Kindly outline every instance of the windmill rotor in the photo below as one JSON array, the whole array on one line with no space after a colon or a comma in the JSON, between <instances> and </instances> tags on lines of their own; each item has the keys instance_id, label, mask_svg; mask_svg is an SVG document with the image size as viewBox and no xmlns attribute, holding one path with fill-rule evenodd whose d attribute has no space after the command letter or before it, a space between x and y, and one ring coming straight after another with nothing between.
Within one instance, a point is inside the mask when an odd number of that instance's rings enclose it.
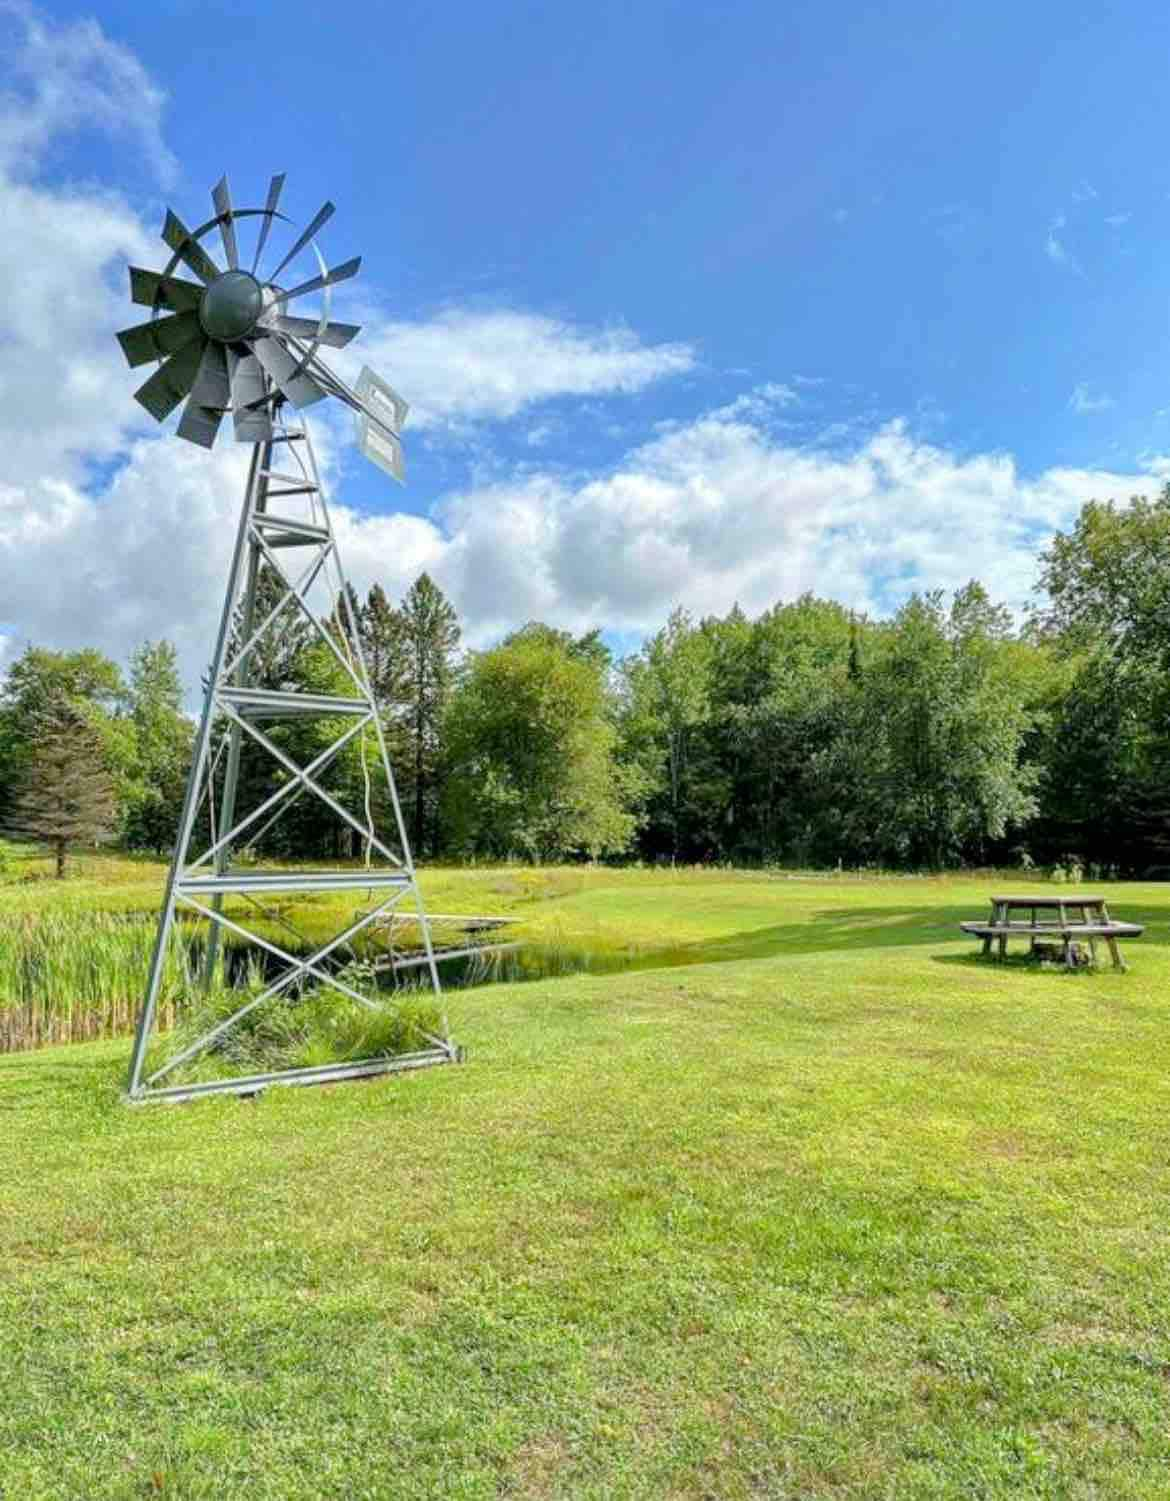
<instances>
[{"instance_id":1,"label":"windmill rotor","mask_svg":"<svg viewBox=\"0 0 1170 1501\"><path fill-rule=\"evenodd\" d=\"M386 408L370 412L359 395L324 364L319 349L344 347L361 331L357 325L331 320L333 287L358 274L360 256L330 267L315 238L336 211L328 200L300 231L279 208L285 176L272 177L264 207L234 207L226 175L212 190L213 216L192 230L169 208L160 235L171 254L162 271L129 267L131 301L150 310L150 319L116 335L131 368L159 360L159 366L135 392L136 400L161 423L182 403L177 435L205 447L213 447L224 417L231 414L236 441L259 443L272 436L272 415L284 401L302 409L333 394L356 412L362 452L400 480L403 476L399 427L386 428ZM255 250L246 266L240 243L255 229ZM320 292L319 310L291 305ZM406 404L397 398L391 409L405 417ZM282 248L280 229L293 238Z\"/></svg>"}]
</instances>

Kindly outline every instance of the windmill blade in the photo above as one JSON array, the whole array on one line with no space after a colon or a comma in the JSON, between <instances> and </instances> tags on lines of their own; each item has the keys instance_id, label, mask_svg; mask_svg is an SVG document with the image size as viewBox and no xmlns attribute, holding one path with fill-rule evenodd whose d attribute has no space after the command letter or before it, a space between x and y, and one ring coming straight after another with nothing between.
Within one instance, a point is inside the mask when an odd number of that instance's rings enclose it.
<instances>
[{"instance_id":1,"label":"windmill blade","mask_svg":"<svg viewBox=\"0 0 1170 1501\"><path fill-rule=\"evenodd\" d=\"M360 331L360 326L337 322L328 322L319 334L320 320L284 315L276 315L271 323L282 332L310 342L314 340L331 347L340 348L348 344Z\"/></svg>"},{"instance_id":2,"label":"windmill blade","mask_svg":"<svg viewBox=\"0 0 1170 1501\"><path fill-rule=\"evenodd\" d=\"M253 348L254 354L283 395L296 407L303 408L323 399L327 393L315 380L299 367L298 362L288 350L274 336L256 339Z\"/></svg>"},{"instance_id":3,"label":"windmill blade","mask_svg":"<svg viewBox=\"0 0 1170 1501\"><path fill-rule=\"evenodd\" d=\"M280 197L285 179L285 173L275 175L271 180L263 220L251 269L255 273L265 246Z\"/></svg>"},{"instance_id":4,"label":"windmill blade","mask_svg":"<svg viewBox=\"0 0 1170 1501\"><path fill-rule=\"evenodd\" d=\"M253 404L263 401L267 393L263 370L256 356L250 352L243 354L228 350L228 362L232 405L236 440L254 442L267 441L272 435L271 418L266 406Z\"/></svg>"},{"instance_id":5,"label":"windmill blade","mask_svg":"<svg viewBox=\"0 0 1170 1501\"><path fill-rule=\"evenodd\" d=\"M237 269L239 264L238 251L230 192L226 173L212 191L213 204L220 222L220 232L229 269Z\"/></svg>"},{"instance_id":6,"label":"windmill blade","mask_svg":"<svg viewBox=\"0 0 1170 1501\"><path fill-rule=\"evenodd\" d=\"M212 409L199 404L193 391L188 399L176 431L179 437L184 438L208 449L213 447L223 414L221 410Z\"/></svg>"},{"instance_id":7,"label":"windmill blade","mask_svg":"<svg viewBox=\"0 0 1170 1501\"><path fill-rule=\"evenodd\" d=\"M361 264L361 257L356 257L351 260L290 290L278 292L273 301L275 305L287 302L296 297L348 279L357 274Z\"/></svg>"},{"instance_id":8,"label":"windmill blade","mask_svg":"<svg viewBox=\"0 0 1170 1501\"><path fill-rule=\"evenodd\" d=\"M335 212L335 205L327 200L316 215L268 278L271 283L280 273L309 242L317 232Z\"/></svg>"},{"instance_id":9,"label":"windmill blade","mask_svg":"<svg viewBox=\"0 0 1170 1501\"><path fill-rule=\"evenodd\" d=\"M188 311L197 309L203 292L203 286L185 280L171 277L164 277L158 272L136 267L129 267L130 290L132 302L147 307L165 306L175 311Z\"/></svg>"},{"instance_id":10,"label":"windmill blade","mask_svg":"<svg viewBox=\"0 0 1170 1501\"><path fill-rule=\"evenodd\" d=\"M224 410L231 406L232 399L225 347L217 341L211 339L205 348L192 390L190 403L204 408Z\"/></svg>"},{"instance_id":11,"label":"windmill blade","mask_svg":"<svg viewBox=\"0 0 1170 1501\"><path fill-rule=\"evenodd\" d=\"M116 336L131 368L174 354L194 339L200 338L202 333L197 312L189 311L144 323L119 332Z\"/></svg>"},{"instance_id":12,"label":"windmill blade","mask_svg":"<svg viewBox=\"0 0 1170 1501\"><path fill-rule=\"evenodd\" d=\"M181 220L168 208L161 237L188 267L206 283L216 278L220 273L218 266L192 236Z\"/></svg>"},{"instance_id":13,"label":"windmill blade","mask_svg":"<svg viewBox=\"0 0 1170 1501\"><path fill-rule=\"evenodd\" d=\"M186 345L168 359L135 393L135 397L157 420L162 421L192 389L202 357L203 345L197 338Z\"/></svg>"}]
</instances>

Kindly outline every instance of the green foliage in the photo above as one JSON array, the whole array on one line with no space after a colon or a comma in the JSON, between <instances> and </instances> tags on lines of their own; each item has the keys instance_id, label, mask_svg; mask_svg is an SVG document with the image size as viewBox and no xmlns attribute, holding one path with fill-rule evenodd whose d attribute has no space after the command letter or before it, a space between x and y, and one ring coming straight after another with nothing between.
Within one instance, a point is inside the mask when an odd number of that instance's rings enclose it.
<instances>
[{"instance_id":1,"label":"green foliage","mask_svg":"<svg viewBox=\"0 0 1170 1501\"><path fill-rule=\"evenodd\" d=\"M1123 507L1112 501L1086 503L1069 533L1058 532L1043 557L1039 584L1047 596L1047 608L1036 613L1038 627L1074 650L1107 646L1128 655L1153 652L1164 661L1170 660L1170 483L1152 500L1136 495Z\"/></svg>"},{"instance_id":2,"label":"green foliage","mask_svg":"<svg viewBox=\"0 0 1170 1501\"><path fill-rule=\"evenodd\" d=\"M182 691L175 649L170 642L145 642L131 657L130 692L131 715L135 731L136 761L134 787L124 815L125 838L129 848L144 848L162 852L174 842L181 810L193 736L192 722L182 713Z\"/></svg>"},{"instance_id":3,"label":"green foliage","mask_svg":"<svg viewBox=\"0 0 1170 1501\"><path fill-rule=\"evenodd\" d=\"M48 1044L124 1035L131 1029L139 1006L155 938L154 919L85 910L70 904L20 916L8 913L0 922L0 1053L40 1047ZM166 1028L174 1022L183 992L185 972L182 948L176 943L167 957L159 1000L159 1024Z\"/></svg>"},{"instance_id":4,"label":"green foliage","mask_svg":"<svg viewBox=\"0 0 1170 1501\"><path fill-rule=\"evenodd\" d=\"M221 1034L207 1050L166 1075L166 1084L180 1083L395 1056L424 1050L442 1032L439 1008L429 999L387 997L386 1003L374 1010L325 985L300 996L277 995L262 1001ZM247 1002L249 994L258 995L268 983L258 969L253 969L243 989L219 983L202 1003L187 1010L175 1030L155 1042L147 1066L148 1073L229 1018Z\"/></svg>"},{"instance_id":5,"label":"green foliage","mask_svg":"<svg viewBox=\"0 0 1170 1501\"><path fill-rule=\"evenodd\" d=\"M473 655L452 701L446 723L450 775L445 810L450 841L459 852L479 856L525 855L537 861L579 852L593 856L627 847L635 823L621 805L614 753L616 734L609 717L605 683L600 663L588 653L577 653L560 641L529 632L491 651Z\"/></svg>"},{"instance_id":6,"label":"green foliage","mask_svg":"<svg viewBox=\"0 0 1170 1501\"><path fill-rule=\"evenodd\" d=\"M427 574L423 572L407 593L400 606L402 669L396 740L404 752L400 765L399 785L413 850L419 855L438 846L437 812L442 793L441 776L443 761L441 737L443 722L455 678L455 655L461 635L455 610Z\"/></svg>"},{"instance_id":7,"label":"green foliage","mask_svg":"<svg viewBox=\"0 0 1170 1501\"><path fill-rule=\"evenodd\" d=\"M58 878L65 876L67 852L80 845L95 845L113 830L116 814L114 783L104 763L102 738L89 717L72 701L63 697L40 704L31 717L32 742L10 788L2 825L10 835L50 845L54 852Z\"/></svg>"}]
</instances>

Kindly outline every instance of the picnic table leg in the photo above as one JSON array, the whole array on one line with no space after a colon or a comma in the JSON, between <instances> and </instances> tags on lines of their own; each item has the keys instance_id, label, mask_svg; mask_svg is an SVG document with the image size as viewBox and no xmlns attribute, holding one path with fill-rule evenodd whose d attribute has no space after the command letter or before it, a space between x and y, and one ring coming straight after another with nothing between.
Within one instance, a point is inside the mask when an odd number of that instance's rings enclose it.
<instances>
[{"instance_id":1,"label":"picnic table leg","mask_svg":"<svg viewBox=\"0 0 1170 1501\"><path fill-rule=\"evenodd\" d=\"M1091 963L1095 967L1097 963L1097 941L1095 936L1090 935L1088 940L1090 949Z\"/></svg>"},{"instance_id":2,"label":"picnic table leg","mask_svg":"<svg viewBox=\"0 0 1170 1501\"><path fill-rule=\"evenodd\" d=\"M1006 934L1000 934L998 938L998 959L1003 962L1006 958L1006 950L1007 938Z\"/></svg>"},{"instance_id":3,"label":"picnic table leg","mask_svg":"<svg viewBox=\"0 0 1170 1501\"><path fill-rule=\"evenodd\" d=\"M990 957L992 940L991 935L988 934L983 937L982 953L983 957Z\"/></svg>"},{"instance_id":4,"label":"picnic table leg","mask_svg":"<svg viewBox=\"0 0 1170 1501\"><path fill-rule=\"evenodd\" d=\"M1112 957L1114 968L1124 972L1126 967L1122 959L1117 941L1115 937L1110 936L1106 940Z\"/></svg>"},{"instance_id":5,"label":"picnic table leg","mask_svg":"<svg viewBox=\"0 0 1170 1501\"><path fill-rule=\"evenodd\" d=\"M1072 948L1072 940L1067 931L1062 934L1063 950L1063 958L1066 969L1073 969Z\"/></svg>"}]
</instances>

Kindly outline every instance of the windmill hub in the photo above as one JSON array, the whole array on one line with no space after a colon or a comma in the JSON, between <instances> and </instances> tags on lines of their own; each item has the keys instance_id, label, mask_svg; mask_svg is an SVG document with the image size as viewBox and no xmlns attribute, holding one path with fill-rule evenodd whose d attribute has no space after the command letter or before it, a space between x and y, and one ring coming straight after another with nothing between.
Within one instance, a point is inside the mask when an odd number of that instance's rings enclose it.
<instances>
[{"instance_id":1,"label":"windmill hub","mask_svg":"<svg viewBox=\"0 0 1170 1501\"><path fill-rule=\"evenodd\" d=\"M199 319L205 333L212 338L226 342L240 339L253 330L263 310L264 302L262 289L255 277L244 271L233 268L219 275L207 285L202 294L199 309Z\"/></svg>"}]
</instances>

